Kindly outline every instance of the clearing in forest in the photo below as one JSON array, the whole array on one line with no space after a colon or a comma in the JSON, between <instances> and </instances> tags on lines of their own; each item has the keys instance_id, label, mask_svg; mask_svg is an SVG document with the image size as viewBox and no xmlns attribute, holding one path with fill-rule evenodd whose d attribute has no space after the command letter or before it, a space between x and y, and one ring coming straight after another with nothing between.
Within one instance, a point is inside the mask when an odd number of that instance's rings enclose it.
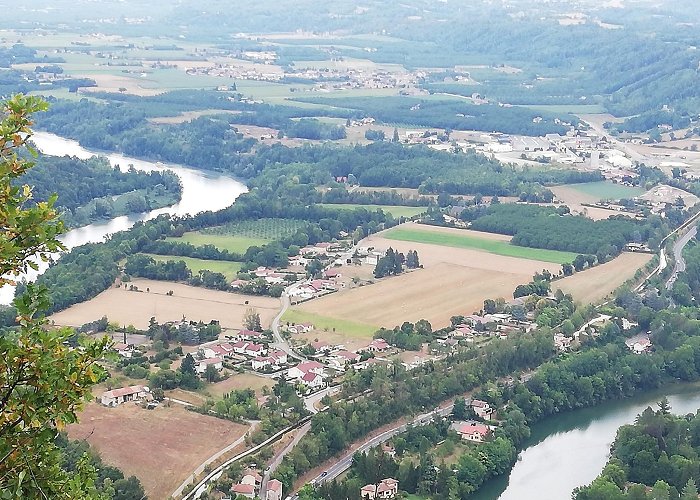
<instances>
[{"instance_id":1,"label":"clearing in forest","mask_svg":"<svg viewBox=\"0 0 700 500\"><path fill-rule=\"evenodd\" d=\"M391 229L382 233L385 238L392 240L404 241L477 250L498 255L559 264L572 262L576 256L576 253L545 249L540 249L511 245L509 236L498 235L474 231L415 224L409 226L405 225Z\"/></svg>"}]
</instances>

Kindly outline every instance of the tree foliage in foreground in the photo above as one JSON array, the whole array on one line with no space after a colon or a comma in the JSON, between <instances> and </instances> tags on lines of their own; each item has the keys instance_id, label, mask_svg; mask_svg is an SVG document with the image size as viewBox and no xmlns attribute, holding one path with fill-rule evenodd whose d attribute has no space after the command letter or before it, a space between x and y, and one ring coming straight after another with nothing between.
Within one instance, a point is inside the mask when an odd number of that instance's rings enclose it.
<instances>
[{"instance_id":1,"label":"tree foliage in foreground","mask_svg":"<svg viewBox=\"0 0 700 500\"><path fill-rule=\"evenodd\" d=\"M42 313L48 306L45 291L40 287L28 285L24 294L15 300L18 328L0 334L0 490L3 498L104 498L95 485L95 469L86 458L78 461L73 471L63 470L61 453L55 443L58 430L77 420L76 413L90 393L90 388L103 374L96 362L104 353L106 340L73 348L68 346L68 339L74 334L70 330L48 331ZM49 253L61 249L56 237L63 230L53 206L55 198L35 204L31 203L32 194L30 187L12 185L14 181L32 167L32 163L20 154L31 134L31 114L46 109L46 104L38 98L18 95L4 103L0 129L0 262L0 284L11 283L11 278L37 265L31 260L34 254L45 260Z\"/></svg>"}]
</instances>

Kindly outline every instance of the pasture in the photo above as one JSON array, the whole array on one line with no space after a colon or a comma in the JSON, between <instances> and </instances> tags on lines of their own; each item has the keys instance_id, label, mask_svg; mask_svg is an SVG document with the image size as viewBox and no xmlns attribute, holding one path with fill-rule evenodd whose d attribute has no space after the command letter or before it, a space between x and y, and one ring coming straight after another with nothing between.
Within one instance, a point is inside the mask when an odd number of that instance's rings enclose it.
<instances>
[{"instance_id":1,"label":"pasture","mask_svg":"<svg viewBox=\"0 0 700 500\"><path fill-rule=\"evenodd\" d=\"M187 257L166 255L146 254L158 262L163 262L171 260L176 261L184 261L187 266L195 275L201 270L208 270L214 272L223 274L228 280L234 280L238 272L241 268L241 263L237 262L214 260L209 260Z\"/></svg>"},{"instance_id":2,"label":"pasture","mask_svg":"<svg viewBox=\"0 0 700 500\"><path fill-rule=\"evenodd\" d=\"M358 322L356 317L343 317L327 315L323 308L321 313L315 312L313 306L316 301L311 301L287 310L281 319L281 324L312 323L314 326L314 330L305 334L295 335L291 339L302 339L308 341L321 340L333 344L343 344L350 349L365 346L372 338L379 327L365 322ZM324 298L319 300L324 301L328 299Z\"/></svg>"},{"instance_id":3,"label":"pasture","mask_svg":"<svg viewBox=\"0 0 700 500\"><path fill-rule=\"evenodd\" d=\"M170 282L138 279L130 283L138 287L141 292L128 291L124 288L110 288L91 300L75 305L50 317L57 325L76 327L106 315L109 319L122 325L132 325L139 329L146 330L150 317L155 317L159 322L180 321L184 315L190 320L208 322L212 320L219 320L223 329L238 329L243 327L243 316L248 308L255 308L260 315L263 326L267 327L279 310L279 300L274 298L246 296ZM166 293L170 291L174 293L170 296Z\"/></svg>"},{"instance_id":4,"label":"pasture","mask_svg":"<svg viewBox=\"0 0 700 500\"><path fill-rule=\"evenodd\" d=\"M477 250L498 255L559 264L571 262L576 257L575 253L544 249L517 246L510 243L510 237L480 232L416 224L408 226L403 225L381 233L386 239Z\"/></svg>"},{"instance_id":5,"label":"pasture","mask_svg":"<svg viewBox=\"0 0 700 500\"><path fill-rule=\"evenodd\" d=\"M276 380L251 373L234 373L226 379L219 382L206 385L204 390L205 394L217 398L221 398L225 394L235 390L251 389L255 391L258 396L261 396L263 387L271 388L275 385Z\"/></svg>"},{"instance_id":6,"label":"pasture","mask_svg":"<svg viewBox=\"0 0 700 500\"><path fill-rule=\"evenodd\" d=\"M248 430L247 426L189 411L178 405L167 407L162 406L150 411L129 403L113 408L107 408L95 403L89 403L79 415L80 422L66 427L70 438L80 440L86 439L95 449L106 463L120 468L127 477L135 474L141 481L149 498L168 498L187 476L204 461L225 446L237 440Z\"/></svg>"},{"instance_id":7,"label":"pasture","mask_svg":"<svg viewBox=\"0 0 700 500\"><path fill-rule=\"evenodd\" d=\"M384 205L355 204L318 204L321 206L333 208L352 210L362 208L371 211L381 210L392 215L394 218L405 217L412 217L424 213L427 209L427 207L416 207L406 206Z\"/></svg>"},{"instance_id":8,"label":"pasture","mask_svg":"<svg viewBox=\"0 0 700 500\"><path fill-rule=\"evenodd\" d=\"M189 243L195 246L212 245L220 250L228 250L229 252L241 254L245 253L250 246L261 246L269 242L269 240L262 238L234 235L210 234L205 234L202 232L189 232L180 237L168 237L166 241Z\"/></svg>"}]
</instances>

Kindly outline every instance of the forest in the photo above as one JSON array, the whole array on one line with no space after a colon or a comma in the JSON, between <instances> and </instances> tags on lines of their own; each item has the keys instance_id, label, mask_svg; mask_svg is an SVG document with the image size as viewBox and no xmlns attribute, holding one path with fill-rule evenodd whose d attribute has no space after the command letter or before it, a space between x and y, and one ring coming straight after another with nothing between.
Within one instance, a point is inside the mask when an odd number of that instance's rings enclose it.
<instances>
[{"instance_id":1,"label":"forest","mask_svg":"<svg viewBox=\"0 0 700 500\"><path fill-rule=\"evenodd\" d=\"M471 220L471 229L514 236L511 241L514 245L560 250L595 255L599 263L603 263L616 256L624 249L625 244L632 242L658 242L668 229L667 225L661 218L652 216L643 221L638 221L622 216L596 221L583 216L577 216L560 213L557 208L520 204L494 204L484 210L478 208L465 210L462 214L463 220Z\"/></svg>"},{"instance_id":2,"label":"forest","mask_svg":"<svg viewBox=\"0 0 700 500\"><path fill-rule=\"evenodd\" d=\"M125 173L116 167L112 167L107 159L96 157L84 160L73 157L54 157L46 155L38 155L35 167L20 177L17 183L31 185L35 201L46 201L55 193L60 193L55 205L62 213L63 221L70 227L80 226L96 221L133 213L138 213L173 204L180 200L182 188L178 177L170 171L144 173L131 168Z\"/></svg>"}]
</instances>

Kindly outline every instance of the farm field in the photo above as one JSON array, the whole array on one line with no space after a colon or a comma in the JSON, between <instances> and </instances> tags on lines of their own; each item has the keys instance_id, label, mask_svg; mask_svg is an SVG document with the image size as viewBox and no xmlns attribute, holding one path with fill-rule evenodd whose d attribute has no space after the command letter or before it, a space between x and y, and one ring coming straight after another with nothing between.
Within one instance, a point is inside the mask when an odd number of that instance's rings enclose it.
<instances>
[{"instance_id":1,"label":"farm field","mask_svg":"<svg viewBox=\"0 0 700 500\"><path fill-rule=\"evenodd\" d=\"M249 427L228 421L188 411L180 406L160 407L150 411L129 403L113 408L106 408L96 403L89 403L80 414L80 422L67 427L68 435L73 439L85 439L95 448L106 463L119 467L128 476L135 475L140 479L149 498L167 498L196 467L227 444L233 442L244 434Z\"/></svg>"},{"instance_id":2,"label":"farm field","mask_svg":"<svg viewBox=\"0 0 700 500\"><path fill-rule=\"evenodd\" d=\"M585 193L576 189L575 185L562 185L560 186L554 186L550 188L555 195L557 199L570 208L572 213L583 215L593 220L601 220L606 219L614 215L627 215L631 217L635 216L634 214L627 212L608 210L600 208L582 205L584 204L591 204L599 201L599 198L593 195ZM558 206L556 203L551 206Z\"/></svg>"},{"instance_id":3,"label":"farm field","mask_svg":"<svg viewBox=\"0 0 700 500\"><path fill-rule=\"evenodd\" d=\"M372 211L381 210L392 215L394 218L403 217L412 217L424 213L428 207L394 206L385 205L341 204L320 204L320 206L352 210L359 208L363 208Z\"/></svg>"},{"instance_id":4,"label":"farm field","mask_svg":"<svg viewBox=\"0 0 700 500\"><path fill-rule=\"evenodd\" d=\"M143 254L151 257L158 262L164 262L169 260L180 261L184 261L193 274L197 274L201 270L207 270L223 274L230 280L235 279L237 273L241 268L241 263L237 262L213 260L209 260L186 257L166 255L148 254Z\"/></svg>"},{"instance_id":5,"label":"farm field","mask_svg":"<svg viewBox=\"0 0 700 500\"><path fill-rule=\"evenodd\" d=\"M564 186L574 190L594 201L609 199L631 198L642 195L645 191L645 189L615 184L608 181L600 181L599 182L572 184Z\"/></svg>"},{"instance_id":6,"label":"farm field","mask_svg":"<svg viewBox=\"0 0 700 500\"><path fill-rule=\"evenodd\" d=\"M236 221L221 226L217 226L203 229L200 234L205 235L211 235L232 236L250 238L267 241L280 239L284 237L293 235L297 230L306 226L309 222L293 219L264 218L253 220Z\"/></svg>"},{"instance_id":7,"label":"farm field","mask_svg":"<svg viewBox=\"0 0 700 500\"><path fill-rule=\"evenodd\" d=\"M226 379L212 384L208 384L205 388L205 394L219 398L225 394L235 390L240 390L249 388L254 390L258 396L262 395L262 391L263 387L271 388L275 385L276 380L257 375L250 373L235 373Z\"/></svg>"},{"instance_id":8,"label":"farm field","mask_svg":"<svg viewBox=\"0 0 700 500\"><path fill-rule=\"evenodd\" d=\"M261 238L233 235L205 234L201 232L189 232L180 237L172 237L165 239L169 241L187 243L197 246L201 246L210 244L221 250L228 250L229 252L242 254L246 252L249 247L254 246L262 246L270 240Z\"/></svg>"},{"instance_id":9,"label":"farm field","mask_svg":"<svg viewBox=\"0 0 700 500\"><path fill-rule=\"evenodd\" d=\"M111 288L86 302L75 305L50 317L58 325L76 327L106 315L110 320L125 325L133 325L139 329L146 329L150 318L155 317L159 322L180 321L184 315L190 320L208 322L212 320L219 320L223 329L242 329L243 316L248 308L255 308L260 315L263 326L268 326L279 309L279 300L275 298L246 296L170 282L138 279L130 282L144 292L133 292L122 288ZM173 296L165 295L172 290ZM148 287L151 292L145 292Z\"/></svg>"},{"instance_id":10,"label":"farm field","mask_svg":"<svg viewBox=\"0 0 700 500\"><path fill-rule=\"evenodd\" d=\"M559 288L566 293L571 293L576 300L585 303L593 303L601 300L611 293L624 282L633 277L636 271L652 259L653 255L641 253L624 253L611 261L596 267L552 283L552 290Z\"/></svg>"},{"instance_id":11,"label":"farm field","mask_svg":"<svg viewBox=\"0 0 700 500\"><path fill-rule=\"evenodd\" d=\"M499 255L560 264L571 262L576 257L576 253L516 246L510 244L510 237L460 229L442 228L425 225L413 224L415 225L396 227L384 232L383 235L386 239L430 244L460 248L472 249Z\"/></svg>"},{"instance_id":12,"label":"farm field","mask_svg":"<svg viewBox=\"0 0 700 500\"><path fill-rule=\"evenodd\" d=\"M561 267L557 264L493 254L473 249L387 239L384 231L366 238L358 244L364 247L372 247L383 250L392 247L401 252L416 250L424 268L395 277L386 278L372 285L345 290L301 304L296 308L307 313L351 321L361 318L363 322L391 328L405 321L429 320L434 327L446 326L451 316L459 314L468 314L481 309L486 298L511 297L516 286L529 281L534 273L545 268L557 274ZM506 240L506 236L487 233L470 232L496 242ZM425 226L432 230L443 231L463 231Z\"/></svg>"},{"instance_id":13,"label":"farm field","mask_svg":"<svg viewBox=\"0 0 700 500\"><path fill-rule=\"evenodd\" d=\"M344 344L347 348L360 347L366 345L380 327L363 322L357 322L356 318L332 316L317 312L311 307L315 301L311 301L287 310L281 319L281 324L292 323L302 323L306 322L314 324L314 330L305 334L295 335L291 339L303 339L309 341L320 340L334 344Z\"/></svg>"}]
</instances>

